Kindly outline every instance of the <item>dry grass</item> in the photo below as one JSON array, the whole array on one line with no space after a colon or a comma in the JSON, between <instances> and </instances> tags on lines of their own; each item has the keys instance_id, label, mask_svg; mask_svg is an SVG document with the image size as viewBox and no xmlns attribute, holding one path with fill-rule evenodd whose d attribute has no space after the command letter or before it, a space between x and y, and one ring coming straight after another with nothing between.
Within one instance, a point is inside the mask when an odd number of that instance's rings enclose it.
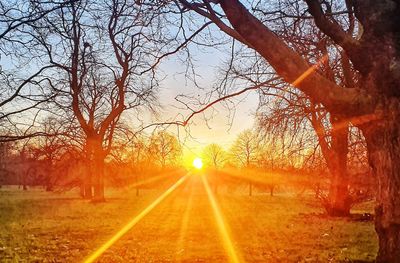
<instances>
[{"instance_id":1,"label":"dry grass","mask_svg":"<svg viewBox=\"0 0 400 263\"><path fill-rule=\"evenodd\" d=\"M163 192L160 190L147 190L137 198L133 190L123 190L110 193L108 201L102 204L94 204L75 198L76 193L71 192L63 194L46 193L40 190L32 190L25 192L14 188L0 190L0 262L80 262L107 240L119 229ZM216 197L226 222L231 230L231 238L238 253L247 262L371 262L377 253L377 240L372 222L353 222L345 219L325 218L317 215L323 211L308 200L300 200L288 195L278 194L274 197L263 195L249 196L224 192ZM193 177L165 200L115 244L100 258L98 262L228 262L226 257L212 211L204 189L197 179ZM354 212L371 212L371 204L366 204Z\"/></svg>"}]
</instances>

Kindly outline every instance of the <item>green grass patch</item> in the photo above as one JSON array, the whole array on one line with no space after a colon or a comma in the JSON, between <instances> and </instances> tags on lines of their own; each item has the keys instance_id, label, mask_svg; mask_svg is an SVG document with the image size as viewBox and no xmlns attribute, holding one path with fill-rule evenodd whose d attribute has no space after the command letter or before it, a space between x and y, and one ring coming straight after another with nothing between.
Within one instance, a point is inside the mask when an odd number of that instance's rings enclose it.
<instances>
[{"instance_id":1,"label":"green grass patch","mask_svg":"<svg viewBox=\"0 0 400 263\"><path fill-rule=\"evenodd\" d=\"M248 196L223 192L216 197L237 253L247 262L372 262L377 252L377 239L372 222L356 222L351 220L321 216L322 211L311 198L300 199L287 194ZM0 194L0 262L81 262L163 192L163 189L142 191L141 196L135 196L135 190L122 190L109 192L107 203L94 204L77 198L77 193L71 192L62 194L50 193L39 190L22 191L15 188L2 188ZM100 257L98 262L228 262L208 198L201 184L194 182L188 182L173 193ZM372 203L366 203L352 210L357 213L372 212Z\"/></svg>"}]
</instances>

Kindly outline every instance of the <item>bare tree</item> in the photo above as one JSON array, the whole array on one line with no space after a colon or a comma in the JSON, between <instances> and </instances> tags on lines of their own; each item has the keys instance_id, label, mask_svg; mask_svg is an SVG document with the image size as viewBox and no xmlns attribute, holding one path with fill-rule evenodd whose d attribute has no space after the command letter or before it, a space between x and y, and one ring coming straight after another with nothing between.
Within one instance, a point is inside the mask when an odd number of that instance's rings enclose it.
<instances>
[{"instance_id":1,"label":"bare tree","mask_svg":"<svg viewBox=\"0 0 400 263\"><path fill-rule=\"evenodd\" d=\"M228 159L228 155L224 149L218 144L213 143L208 145L203 149L202 154L202 159L204 160L205 164L208 169L207 176L210 176L209 180L212 188L217 195L219 186L223 181L223 177L221 171Z\"/></svg>"},{"instance_id":2,"label":"bare tree","mask_svg":"<svg viewBox=\"0 0 400 263\"><path fill-rule=\"evenodd\" d=\"M182 150L178 140L175 136L165 131L160 131L155 133L154 133L150 139L149 146L149 154L154 161L158 162L163 170L169 165L171 166L176 165L180 158L182 153Z\"/></svg>"},{"instance_id":3,"label":"bare tree","mask_svg":"<svg viewBox=\"0 0 400 263\"><path fill-rule=\"evenodd\" d=\"M216 170L220 169L223 167L227 157L225 152L223 148L219 145L215 143L214 143L207 145L203 150L203 158L205 161L206 165L212 167Z\"/></svg>"},{"instance_id":4,"label":"bare tree","mask_svg":"<svg viewBox=\"0 0 400 263\"><path fill-rule=\"evenodd\" d=\"M278 26L262 22L264 14L255 14L254 9L244 5L238 0L202 1L187 1L181 0L181 4L214 22L219 29L260 54L286 82L291 84L309 96L317 103L322 103L330 113L342 115L346 122L350 122L361 129L367 141L370 165L378 179L378 187L376 213L376 229L380 244L377 262L393 262L400 258L400 242L399 215L400 199L398 195L400 185L399 180L399 132L397 120L400 114L398 92L400 78L398 34L398 27L399 3L392 0L379 1L337 1L332 5L326 1L321 2L315 0L295 1L300 4L304 3L303 13L313 19L319 29L344 50L354 68L360 76L360 84L358 88L343 89L333 82L313 69L313 63L294 50L272 31ZM348 33L346 27L356 21L361 25L357 37ZM271 5L266 14L272 12L277 13L286 11ZM348 14L348 19L342 16Z\"/></svg>"},{"instance_id":5,"label":"bare tree","mask_svg":"<svg viewBox=\"0 0 400 263\"><path fill-rule=\"evenodd\" d=\"M232 159L240 165L238 166L243 168L243 172L246 173L243 178L246 178L247 174L250 169L256 165L259 152L260 148L259 139L256 133L251 130L245 130L239 134L234 142L231 147L230 152ZM253 190L253 185L251 180L249 180L249 194L251 197Z\"/></svg>"},{"instance_id":6,"label":"bare tree","mask_svg":"<svg viewBox=\"0 0 400 263\"><path fill-rule=\"evenodd\" d=\"M47 15L45 23L41 24L40 30L26 32L34 37L34 45L38 47L37 52L47 59L55 69L54 74L48 78L54 91L59 93L56 103L59 107L70 109L85 137L84 151L91 169L85 180L85 198L92 198L92 185L94 190L93 195L95 201L104 201L104 160L111 150L114 132L123 111L144 106L152 107L150 102L154 101L153 90L156 84L155 78L150 74L141 76L141 72L149 68L154 60L153 54L157 46L150 41L157 29L155 15L144 8L138 7L133 3L129 4L123 1L102 2L86 1L72 1L56 12ZM135 19L126 19L130 17Z\"/></svg>"},{"instance_id":7,"label":"bare tree","mask_svg":"<svg viewBox=\"0 0 400 263\"><path fill-rule=\"evenodd\" d=\"M2 128L0 131L0 141L11 141L39 136L44 136L45 134L34 129L36 121L40 112L44 110L43 105L53 98L54 94L49 90L47 81L45 77L55 66L48 63L43 63L32 47L32 36L25 34L25 30L39 30L41 24L46 18L50 14L58 11L66 6L70 1L46 1L46 3L40 4L35 1L25 1L13 0L0 3L0 56L1 60L0 69L0 121ZM17 120L21 116L25 116L25 122L22 123ZM27 116L33 116L28 119Z\"/></svg>"},{"instance_id":8,"label":"bare tree","mask_svg":"<svg viewBox=\"0 0 400 263\"><path fill-rule=\"evenodd\" d=\"M310 130L309 123L317 136L307 136L312 140L318 140L329 168L331 185L328 198L324 198L324 205L329 214L335 216L349 216L350 212L351 200L349 193L349 178L347 166L347 155L348 125L344 117L335 113L329 113L323 105L316 103L308 96L283 81L276 81L264 85L265 80L277 75L265 60L256 53L240 47L233 49L225 70L221 73L224 86L234 87L239 81L244 85L260 85L259 93L261 103L259 109L259 114L262 118L259 129L275 130L275 133L291 131L289 136L298 138L303 141L301 134ZM357 76L351 68L347 57L341 49L320 32L311 19L298 19L292 22L293 18L302 12L301 5L293 5L290 10L278 16L266 17L267 21L282 20L282 25L274 30L276 34L290 44L292 48L308 60L318 62L318 67L313 68L339 86L344 88L353 88L358 82ZM264 12L262 3L256 8L260 12ZM353 26L348 29L355 34L355 27ZM308 145L313 148L313 144Z\"/></svg>"}]
</instances>

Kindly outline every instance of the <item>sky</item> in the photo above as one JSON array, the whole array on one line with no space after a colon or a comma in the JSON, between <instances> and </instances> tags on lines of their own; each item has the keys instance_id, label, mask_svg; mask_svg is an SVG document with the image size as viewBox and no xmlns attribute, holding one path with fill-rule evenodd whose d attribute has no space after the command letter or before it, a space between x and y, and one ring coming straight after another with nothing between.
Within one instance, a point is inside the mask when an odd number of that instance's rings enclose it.
<instances>
[{"instance_id":1,"label":"sky","mask_svg":"<svg viewBox=\"0 0 400 263\"><path fill-rule=\"evenodd\" d=\"M254 123L254 116L258 103L258 94L255 92L249 92L234 99L236 106L234 112L229 110L221 104L217 104L213 109L208 109L204 114L211 119L206 121L202 114L198 114L192 119L193 121L185 131L189 130L190 136L181 128L179 132L179 136L184 146L184 155L195 156L200 156L203 148L210 143L217 143L225 148L229 147L239 133L252 127ZM217 78L218 73L217 66L221 66L224 60L224 53L216 50L211 50L207 53L203 52L193 52L196 61L196 73L201 76L199 83L204 90L199 89L190 81L186 80L184 75L178 73L184 71L184 67L176 57L172 57L162 63L159 68L164 72L166 77L161 83L161 88L159 96L163 109L160 115L162 120L174 120L179 113L189 117L190 111L179 109L175 106L183 106L175 100L175 96L182 94L193 96L196 98L204 98L206 92L211 90ZM177 127L170 127L169 131L177 133ZM246 87L236 87L239 89ZM194 106L194 110L199 109Z\"/></svg>"},{"instance_id":2,"label":"sky","mask_svg":"<svg viewBox=\"0 0 400 263\"><path fill-rule=\"evenodd\" d=\"M227 54L212 47L200 50L194 44L189 47L192 58L195 62L196 68L196 74L200 75L199 82L204 91L198 88L182 74L186 69L184 63L175 55L170 56L162 61L159 68L164 76L158 95L159 101L163 106L157 120L151 118L146 116L144 121L148 124L155 122L172 121L176 120L178 115L186 117L190 115L191 111L176 108L183 106L174 99L178 95L186 95L201 99L205 97L206 93L211 90L214 85L219 73L217 67L222 65L226 58ZM211 143L217 143L227 149L235 139L240 132L253 126L254 120L254 116L258 103L258 96L254 91L233 99L236 105L234 111L230 111L221 104L217 105L212 109L208 109L204 114L210 119L206 122L203 115L201 114L195 116L188 127L179 129L175 126L169 127L169 131L178 135L184 150L184 154L190 158L201 155L202 149L207 145ZM1 63L3 67L12 67L12 60L7 57L3 57ZM30 118L27 113L21 117ZM246 87L237 87L238 90ZM11 108L17 105L10 104ZM193 107L194 110L198 110L198 107ZM229 54L229 46L227 50ZM178 120L182 120L181 116Z\"/></svg>"}]
</instances>

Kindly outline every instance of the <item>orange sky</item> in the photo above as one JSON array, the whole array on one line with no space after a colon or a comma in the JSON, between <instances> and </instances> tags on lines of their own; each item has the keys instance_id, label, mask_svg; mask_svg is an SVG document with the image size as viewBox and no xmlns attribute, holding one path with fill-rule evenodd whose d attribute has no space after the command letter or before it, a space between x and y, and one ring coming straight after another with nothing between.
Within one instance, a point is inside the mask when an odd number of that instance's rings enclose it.
<instances>
[{"instance_id":1,"label":"orange sky","mask_svg":"<svg viewBox=\"0 0 400 263\"><path fill-rule=\"evenodd\" d=\"M203 148L208 144L213 143L217 143L227 149L238 134L245 129L251 128L254 122L254 113L258 104L258 94L255 92L250 92L234 99L235 104L237 104L235 113L225 108L221 104L214 107L214 111L210 108L204 113L208 118L212 116L207 125L202 114L197 115L192 119L192 123L189 127L191 138L188 137L184 128L180 128L179 134L181 139L185 145L185 153L186 157L194 158L195 155L200 155ZM180 72L184 72L184 68L180 62L173 58L164 62L161 67L166 77L161 83L161 90L159 95L160 101L164 107L160 116L161 120L171 120L179 114L186 116L190 115L190 111L183 111L173 106L183 106L174 100L175 96L182 94L190 95L197 98L204 98L205 92L211 90L215 82L218 73L216 67L222 65L224 58L224 54L215 50L213 53L198 54L196 57L196 73L201 75L197 82L206 90L203 91L199 89L190 81L185 78ZM177 133L177 127L171 127L169 131ZM239 89L246 87L237 87Z\"/></svg>"}]
</instances>

